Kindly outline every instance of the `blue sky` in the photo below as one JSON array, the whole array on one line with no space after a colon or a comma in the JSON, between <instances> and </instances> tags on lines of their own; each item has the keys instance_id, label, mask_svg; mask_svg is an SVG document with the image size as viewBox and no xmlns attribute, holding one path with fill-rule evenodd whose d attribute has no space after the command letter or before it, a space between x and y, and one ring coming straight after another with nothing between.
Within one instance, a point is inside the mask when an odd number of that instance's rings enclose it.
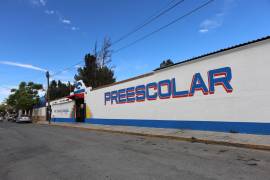
<instances>
[{"instance_id":1,"label":"blue sky","mask_svg":"<svg viewBox=\"0 0 270 180\"><path fill-rule=\"evenodd\" d=\"M102 42L104 37L109 37L113 41L130 31L172 0L55 0L2 0L0 8L0 20L1 24L0 33L0 103L8 94L9 88L16 87L20 81L33 81L45 84L44 70L49 70L53 73L63 69L83 59L85 54L92 51L95 41ZM204 8L167 28L132 46L112 55L112 63L115 67L115 74L118 81L151 71L159 66L162 60L170 58L175 62L240 43L270 35L270 0L249 1L243 0L216 0ZM192 10L208 0L185 0L184 2L155 21L123 41L111 47L115 50L147 34ZM76 69L76 68L54 77L63 81L73 80Z\"/></svg>"}]
</instances>

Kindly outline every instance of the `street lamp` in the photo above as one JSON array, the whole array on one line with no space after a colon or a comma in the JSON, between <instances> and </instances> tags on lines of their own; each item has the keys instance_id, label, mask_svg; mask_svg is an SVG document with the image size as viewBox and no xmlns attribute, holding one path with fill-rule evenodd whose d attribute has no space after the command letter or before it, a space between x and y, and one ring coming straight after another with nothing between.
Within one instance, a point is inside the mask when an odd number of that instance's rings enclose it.
<instances>
[{"instance_id":1,"label":"street lamp","mask_svg":"<svg viewBox=\"0 0 270 180\"><path fill-rule=\"evenodd\" d=\"M48 104L47 111L47 119L50 125L51 121L51 113L50 98L50 94L49 87L50 89L49 80L50 76L49 71L46 72L47 84L47 100Z\"/></svg>"}]
</instances>

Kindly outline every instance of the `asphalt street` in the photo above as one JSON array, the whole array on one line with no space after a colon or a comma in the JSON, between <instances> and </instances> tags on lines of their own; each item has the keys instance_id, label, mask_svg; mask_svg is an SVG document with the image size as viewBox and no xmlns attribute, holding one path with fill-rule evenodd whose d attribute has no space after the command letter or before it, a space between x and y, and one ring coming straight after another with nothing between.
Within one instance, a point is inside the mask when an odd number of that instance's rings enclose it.
<instances>
[{"instance_id":1,"label":"asphalt street","mask_svg":"<svg viewBox=\"0 0 270 180\"><path fill-rule=\"evenodd\" d=\"M270 152L238 148L179 141L130 135L117 134L105 132L97 132L73 128L69 128L34 124L20 124L4 122L0 124L0 179L7 180L38 180L69 179L89 179L93 180L100 179L129 180L136 179L140 180L169 179L205 180L212 179L222 179L226 180L231 179L257 179L261 180L270 179Z\"/></svg>"}]
</instances>

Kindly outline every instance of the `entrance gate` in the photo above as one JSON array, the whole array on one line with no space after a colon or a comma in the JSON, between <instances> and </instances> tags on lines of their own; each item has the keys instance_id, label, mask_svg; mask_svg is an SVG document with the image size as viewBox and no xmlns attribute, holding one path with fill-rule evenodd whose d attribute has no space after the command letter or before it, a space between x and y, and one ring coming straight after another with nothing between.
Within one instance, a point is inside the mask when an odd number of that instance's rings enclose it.
<instances>
[{"instance_id":1,"label":"entrance gate","mask_svg":"<svg viewBox=\"0 0 270 180\"><path fill-rule=\"evenodd\" d=\"M85 121L86 113L86 108L85 108L86 106L84 102L84 93L79 93L81 94L75 94L68 96L69 99L73 99L75 102L75 116L76 122L83 122Z\"/></svg>"}]
</instances>

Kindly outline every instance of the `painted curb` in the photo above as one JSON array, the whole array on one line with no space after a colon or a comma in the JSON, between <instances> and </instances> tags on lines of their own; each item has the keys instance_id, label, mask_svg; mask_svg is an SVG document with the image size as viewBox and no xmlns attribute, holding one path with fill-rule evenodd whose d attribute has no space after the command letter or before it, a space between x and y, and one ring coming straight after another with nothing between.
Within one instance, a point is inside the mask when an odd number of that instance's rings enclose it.
<instances>
[{"instance_id":1,"label":"painted curb","mask_svg":"<svg viewBox=\"0 0 270 180\"><path fill-rule=\"evenodd\" d=\"M54 123L49 124L41 123L36 123L38 124L52 126L57 126L69 128L76 128L84 130L89 130L103 132L114 133L121 134L136 135L140 136L153 137L169 139L183 141L200 143L218 145L229 146L243 148L259 150L270 151L270 145L263 145L249 144L230 142L222 141L210 140L202 139L191 137L180 137L168 135L164 135L154 134L139 132L124 131L116 130L102 129L87 127L81 127L64 124L52 124Z\"/></svg>"}]
</instances>

